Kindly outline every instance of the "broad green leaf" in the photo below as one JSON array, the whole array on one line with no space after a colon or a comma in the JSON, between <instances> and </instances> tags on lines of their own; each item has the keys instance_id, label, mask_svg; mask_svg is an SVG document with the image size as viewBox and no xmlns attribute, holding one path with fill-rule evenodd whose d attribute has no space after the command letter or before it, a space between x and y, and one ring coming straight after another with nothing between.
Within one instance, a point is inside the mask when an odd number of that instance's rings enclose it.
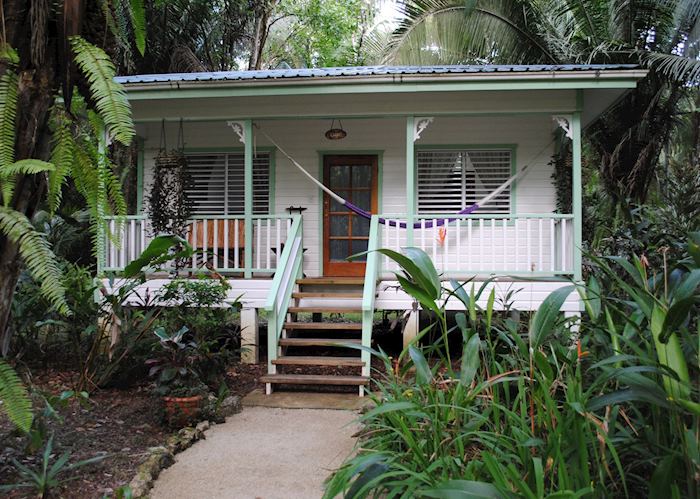
<instances>
[{"instance_id":1,"label":"broad green leaf","mask_svg":"<svg viewBox=\"0 0 700 499\"><path fill-rule=\"evenodd\" d=\"M415 403L403 401L398 402L392 402L384 403L372 409L362 416L362 420L367 420L383 414L400 411L415 410L419 408Z\"/></svg>"},{"instance_id":2,"label":"broad green leaf","mask_svg":"<svg viewBox=\"0 0 700 499\"><path fill-rule=\"evenodd\" d=\"M575 289L575 285L569 285L556 290L546 297L535 314L530 329L531 347L535 349L540 346L548 334L550 334L557 322L561 308L567 298Z\"/></svg>"},{"instance_id":3,"label":"broad green leaf","mask_svg":"<svg viewBox=\"0 0 700 499\"><path fill-rule=\"evenodd\" d=\"M433 378L432 372L421 350L412 345L409 348L409 354L416 368L416 380L418 384L426 384L431 382Z\"/></svg>"},{"instance_id":4,"label":"broad green leaf","mask_svg":"<svg viewBox=\"0 0 700 499\"><path fill-rule=\"evenodd\" d=\"M471 337L464 345L464 351L462 357L460 371L460 382L466 386L470 386L475 376L480 364L480 359L479 355L480 347L480 340L479 335L475 333Z\"/></svg>"},{"instance_id":5,"label":"broad green leaf","mask_svg":"<svg viewBox=\"0 0 700 499\"><path fill-rule=\"evenodd\" d=\"M422 490L419 492L420 497L426 497L440 499L501 499L505 496L495 486L489 483L467 480L449 480L439 484L433 488Z\"/></svg>"}]
</instances>

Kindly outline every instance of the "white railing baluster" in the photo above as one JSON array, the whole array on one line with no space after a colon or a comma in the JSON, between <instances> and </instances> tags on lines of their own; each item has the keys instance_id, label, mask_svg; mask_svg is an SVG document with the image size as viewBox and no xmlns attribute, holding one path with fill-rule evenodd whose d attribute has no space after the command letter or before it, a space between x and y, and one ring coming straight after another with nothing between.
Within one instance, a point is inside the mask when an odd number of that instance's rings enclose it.
<instances>
[{"instance_id":1,"label":"white railing baluster","mask_svg":"<svg viewBox=\"0 0 700 499\"><path fill-rule=\"evenodd\" d=\"M136 230L135 232L136 226L136 220L133 219L129 221L129 249L128 262L130 262L136 258Z\"/></svg>"},{"instance_id":2,"label":"white railing baluster","mask_svg":"<svg viewBox=\"0 0 700 499\"><path fill-rule=\"evenodd\" d=\"M426 246L425 237L426 228L425 225L426 221L423 217L423 219L421 219L421 248L424 252L426 250Z\"/></svg>"},{"instance_id":3,"label":"white railing baluster","mask_svg":"<svg viewBox=\"0 0 700 499\"><path fill-rule=\"evenodd\" d=\"M213 256L213 262L212 264L214 268L219 268L218 263L218 251L220 247L219 240L219 233L218 229L219 225L219 220L213 220L213 231L214 229L213 240L212 250Z\"/></svg>"},{"instance_id":4,"label":"white railing baluster","mask_svg":"<svg viewBox=\"0 0 700 499\"><path fill-rule=\"evenodd\" d=\"M276 243L275 247L276 249L275 264L275 268L279 267L278 266L279 259L281 255L281 220L277 219L276 222Z\"/></svg>"},{"instance_id":5,"label":"white railing baluster","mask_svg":"<svg viewBox=\"0 0 700 499\"><path fill-rule=\"evenodd\" d=\"M443 259L442 272L446 271L450 265L449 240L448 221L447 219L443 219L443 224L442 226L444 230L444 236Z\"/></svg>"},{"instance_id":6,"label":"white railing baluster","mask_svg":"<svg viewBox=\"0 0 700 499\"><path fill-rule=\"evenodd\" d=\"M555 247L555 235L556 237L555 228L555 222L554 218L550 218L549 222L550 228L550 271L553 272L555 271L556 260Z\"/></svg>"},{"instance_id":7,"label":"white railing baluster","mask_svg":"<svg viewBox=\"0 0 700 499\"><path fill-rule=\"evenodd\" d=\"M239 219L234 219L234 269L238 270L240 267L240 257L239 259L240 251L239 245L240 238L239 234L240 230L240 224Z\"/></svg>"},{"instance_id":8,"label":"white railing baluster","mask_svg":"<svg viewBox=\"0 0 700 499\"><path fill-rule=\"evenodd\" d=\"M437 232L438 234L437 225L437 220L432 218L432 258L434 262L437 260Z\"/></svg>"},{"instance_id":9,"label":"white railing baluster","mask_svg":"<svg viewBox=\"0 0 700 499\"><path fill-rule=\"evenodd\" d=\"M467 220L467 225L468 231L466 248L467 246L467 268L470 269L472 268L472 255L473 251L472 238L472 220L471 218Z\"/></svg>"},{"instance_id":10,"label":"white railing baluster","mask_svg":"<svg viewBox=\"0 0 700 499\"><path fill-rule=\"evenodd\" d=\"M271 240L271 221L269 218L266 220L267 240L267 244L265 249L266 257L266 269L271 269L271 247L272 249Z\"/></svg>"},{"instance_id":11,"label":"white railing baluster","mask_svg":"<svg viewBox=\"0 0 700 499\"><path fill-rule=\"evenodd\" d=\"M491 220L491 228L490 232L491 248L490 271L496 270L496 261L495 252L496 254L495 245L496 227L494 217Z\"/></svg>"},{"instance_id":12,"label":"white railing baluster","mask_svg":"<svg viewBox=\"0 0 700 499\"><path fill-rule=\"evenodd\" d=\"M520 270L520 264L519 260L520 254L520 247L519 224L519 219L514 217L513 221L515 237L514 236L515 243L515 247L514 268L515 272Z\"/></svg>"},{"instance_id":13,"label":"white railing baluster","mask_svg":"<svg viewBox=\"0 0 700 499\"><path fill-rule=\"evenodd\" d=\"M567 257L566 230L566 224L567 220L562 218L561 223L562 230L561 231L561 271L563 272L567 270L567 265L568 261Z\"/></svg>"},{"instance_id":14,"label":"white railing baluster","mask_svg":"<svg viewBox=\"0 0 700 499\"><path fill-rule=\"evenodd\" d=\"M230 244L229 237L229 219L225 218L223 222L223 228L224 232L223 237L223 242L224 246L223 251L223 264L222 266L224 270L228 270L230 268L229 263L229 248Z\"/></svg>"},{"instance_id":15,"label":"white railing baluster","mask_svg":"<svg viewBox=\"0 0 700 499\"><path fill-rule=\"evenodd\" d=\"M543 220L540 218L538 221L538 233L539 231L538 240L538 266L537 270L540 271L544 270L543 261Z\"/></svg>"},{"instance_id":16,"label":"white railing baluster","mask_svg":"<svg viewBox=\"0 0 700 499\"><path fill-rule=\"evenodd\" d=\"M461 261L461 229L460 224L461 220L457 218L456 223L456 253L457 269L459 272L462 268Z\"/></svg>"},{"instance_id":17,"label":"white railing baluster","mask_svg":"<svg viewBox=\"0 0 700 499\"><path fill-rule=\"evenodd\" d=\"M484 270L484 229L483 231L484 225L484 219L479 219L479 270Z\"/></svg>"},{"instance_id":18,"label":"white railing baluster","mask_svg":"<svg viewBox=\"0 0 700 499\"><path fill-rule=\"evenodd\" d=\"M140 246L138 254L139 257L143 252L144 250L146 245L145 240L146 236L145 225L145 220L141 219L139 224L140 228Z\"/></svg>"},{"instance_id":19,"label":"white railing baluster","mask_svg":"<svg viewBox=\"0 0 700 499\"><path fill-rule=\"evenodd\" d=\"M531 227L530 220L529 217L526 221L526 234L527 256L527 264L526 271L528 272L532 270L531 241Z\"/></svg>"},{"instance_id":20,"label":"white railing baluster","mask_svg":"<svg viewBox=\"0 0 700 499\"><path fill-rule=\"evenodd\" d=\"M502 235L503 257L503 271L508 270L507 247L506 240L507 242L507 227L508 219L504 217L502 220Z\"/></svg>"},{"instance_id":21,"label":"white railing baluster","mask_svg":"<svg viewBox=\"0 0 700 499\"><path fill-rule=\"evenodd\" d=\"M257 219L257 247L255 251L256 255L256 266L259 270L261 267L261 258L262 232L261 219Z\"/></svg>"},{"instance_id":22,"label":"white railing baluster","mask_svg":"<svg viewBox=\"0 0 700 499\"><path fill-rule=\"evenodd\" d=\"M197 264L197 258L196 254L198 247L197 243L198 229L198 222L194 219L191 225L192 229L192 240L191 244L193 249L192 264L192 268L196 270Z\"/></svg>"},{"instance_id":23,"label":"white railing baluster","mask_svg":"<svg viewBox=\"0 0 700 499\"><path fill-rule=\"evenodd\" d=\"M208 252L209 248L208 241L208 220L204 219L203 222L202 236L202 240L203 264L209 263L209 257Z\"/></svg>"}]
</instances>

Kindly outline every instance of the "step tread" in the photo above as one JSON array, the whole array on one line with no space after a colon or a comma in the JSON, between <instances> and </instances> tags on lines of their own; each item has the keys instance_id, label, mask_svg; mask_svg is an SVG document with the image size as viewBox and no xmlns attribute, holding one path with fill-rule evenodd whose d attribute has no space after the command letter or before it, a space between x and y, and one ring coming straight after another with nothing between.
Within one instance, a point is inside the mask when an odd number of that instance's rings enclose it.
<instances>
[{"instance_id":1,"label":"step tread","mask_svg":"<svg viewBox=\"0 0 700 499\"><path fill-rule=\"evenodd\" d=\"M341 322L343 323L335 322L285 322L283 328L286 329L320 330L362 330L362 323Z\"/></svg>"},{"instance_id":2,"label":"step tread","mask_svg":"<svg viewBox=\"0 0 700 499\"><path fill-rule=\"evenodd\" d=\"M289 313L340 313L338 314L347 313L361 313L363 309L359 308L353 308L349 307L345 308L341 307L289 307L288 310Z\"/></svg>"},{"instance_id":3,"label":"step tread","mask_svg":"<svg viewBox=\"0 0 700 499\"><path fill-rule=\"evenodd\" d=\"M363 293L361 292L297 292L292 293L292 298L338 298L359 299L363 299Z\"/></svg>"},{"instance_id":4,"label":"step tread","mask_svg":"<svg viewBox=\"0 0 700 499\"><path fill-rule=\"evenodd\" d=\"M361 367L365 365L365 364L360 357L344 357L322 356L282 356L271 361L276 365L308 365L331 366L354 366Z\"/></svg>"},{"instance_id":5,"label":"step tread","mask_svg":"<svg viewBox=\"0 0 700 499\"><path fill-rule=\"evenodd\" d=\"M343 347L344 344L359 345L362 343L360 339L349 339L327 338L279 338L278 344L284 346L336 346Z\"/></svg>"},{"instance_id":6,"label":"step tread","mask_svg":"<svg viewBox=\"0 0 700 499\"><path fill-rule=\"evenodd\" d=\"M369 378L362 376L344 376L322 375L285 374L284 374L270 374L260 377L262 382L276 384L308 384L331 385L364 385L369 383Z\"/></svg>"},{"instance_id":7,"label":"step tread","mask_svg":"<svg viewBox=\"0 0 700 499\"><path fill-rule=\"evenodd\" d=\"M296 283L300 285L364 285L364 277L324 277L322 278L307 278L297 279Z\"/></svg>"}]
</instances>

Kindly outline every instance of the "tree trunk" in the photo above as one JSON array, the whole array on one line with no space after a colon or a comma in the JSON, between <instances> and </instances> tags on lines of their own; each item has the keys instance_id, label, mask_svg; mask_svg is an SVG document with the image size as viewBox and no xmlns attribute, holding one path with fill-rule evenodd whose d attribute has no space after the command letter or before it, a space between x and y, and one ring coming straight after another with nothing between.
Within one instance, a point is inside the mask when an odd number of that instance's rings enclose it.
<instances>
[{"instance_id":1,"label":"tree trunk","mask_svg":"<svg viewBox=\"0 0 700 499\"><path fill-rule=\"evenodd\" d=\"M21 0L4 2L5 27L8 43L17 50L20 58L17 112L16 118L15 155L16 160L31 158L47 160L49 156L50 144L50 132L48 126L48 118L58 87L56 83L56 51L50 36L46 40L47 45L43 62L39 67L33 67L31 53L32 49L30 36L32 25L29 15L28 2ZM0 236L0 348L4 356L9 346L10 336L9 324L12 300L22 265L16 245L4 237ZM15 193L10 206L31 219L40 205L45 191L45 177L42 175L18 176Z\"/></svg>"}]
</instances>

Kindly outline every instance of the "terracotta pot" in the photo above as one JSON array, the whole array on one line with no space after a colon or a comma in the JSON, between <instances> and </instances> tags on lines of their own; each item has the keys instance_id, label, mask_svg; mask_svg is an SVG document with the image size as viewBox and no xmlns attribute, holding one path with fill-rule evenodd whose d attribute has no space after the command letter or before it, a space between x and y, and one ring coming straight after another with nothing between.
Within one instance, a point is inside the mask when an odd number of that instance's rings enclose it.
<instances>
[{"instance_id":1,"label":"terracotta pot","mask_svg":"<svg viewBox=\"0 0 700 499\"><path fill-rule=\"evenodd\" d=\"M198 395L187 397L163 397L167 419L171 424L175 424L179 426L183 426L196 419L201 409L202 395Z\"/></svg>"}]
</instances>

